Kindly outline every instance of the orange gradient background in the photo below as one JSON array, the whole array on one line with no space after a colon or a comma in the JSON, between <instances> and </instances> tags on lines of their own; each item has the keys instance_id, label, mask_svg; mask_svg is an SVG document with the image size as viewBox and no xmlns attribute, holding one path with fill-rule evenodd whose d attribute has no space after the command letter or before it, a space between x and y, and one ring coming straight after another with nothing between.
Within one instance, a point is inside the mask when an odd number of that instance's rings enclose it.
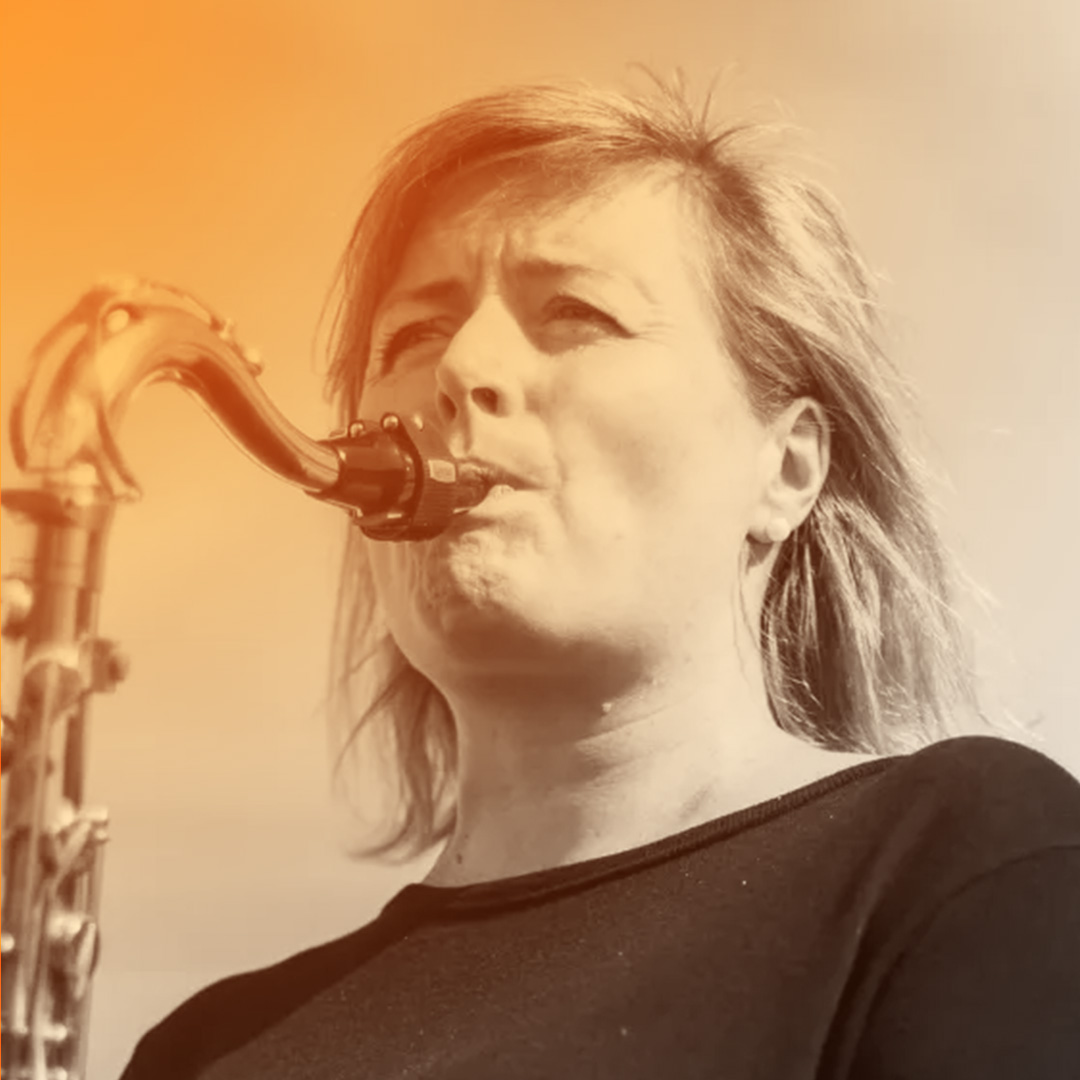
<instances>
[{"instance_id":1,"label":"orange gradient background","mask_svg":"<svg viewBox=\"0 0 1080 1080\"><path fill-rule=\"evenodd\" d=\"M1076 539L1080 438L1076 251L1080 250L1080 16L1071 0L988 6L972 0L810 0L545 0L404 0L386 5L347 0L4 0L2 10L2 325L5 486L18 483L6 442L6 411L34 342L90 283L105 274L138 274L186 287L235 322L242 341L262 347L267 391L297 425L316 436L329 429L316 332L324 298L372 166L404 127L446 103L509 81L566 76L624 83L632 60L666 74L679 65L699 88L722 70L733 110L779 101L785 115L813 133L812 146L883 281L900 357L920 391L931 456L946 478L938 492L947 529L996 607L975 617L987 696L1036 725L1043 749L1080 773L1080 696L1075 675L1080 584ZM112 536L101 632L123 642L134 663L128 683L96 704L89 775L93 800L109 806L114 823L105 876L103 961L95 985L91 1077L116 1075L140 1032L190 992L223 973L261 964L359 925L416 869L351 862L341 853L342 824L331 803L321 705L341 518L275 481L231 448L202 410L171 388L151 388L130 413L122 445L147 494L141 504L120 511Z\"/></svg>"}]
</instances>

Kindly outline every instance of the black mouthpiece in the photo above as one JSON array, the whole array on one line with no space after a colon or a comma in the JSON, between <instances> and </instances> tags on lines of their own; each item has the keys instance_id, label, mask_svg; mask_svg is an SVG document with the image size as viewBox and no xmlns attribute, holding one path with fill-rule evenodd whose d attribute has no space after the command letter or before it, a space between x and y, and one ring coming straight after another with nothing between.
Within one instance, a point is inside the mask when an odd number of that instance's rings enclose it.
<instances>
[{"instance_id":1,"label":"black mouthpiece","mask_svg":"<svg viewBox=\"0 0 1080 1080\"><path fill-rule=\"evenodd\" d=\"M366 537L379 540L412 541L432 538L446 529L455 514L479 504L492 485L481 470L468 463L458 463L437 431L418 416L407 418L389 412L378 423L364 420L351 421L346 431L323 441L336 452L341 465L336 483L314 496L352 511Z\"/></svg>"}]
</instances>

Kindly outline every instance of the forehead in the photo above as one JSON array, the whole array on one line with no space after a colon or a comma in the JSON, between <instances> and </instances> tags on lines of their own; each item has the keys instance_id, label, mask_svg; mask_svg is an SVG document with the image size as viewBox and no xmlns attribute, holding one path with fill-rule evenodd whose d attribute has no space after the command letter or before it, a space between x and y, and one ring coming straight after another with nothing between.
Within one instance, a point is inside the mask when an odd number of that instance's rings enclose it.
<instances>
[{"instance_id":1,"label":"forehead","mask_svg":"<svg viewBox=\"0 0 1080 1080\"><path fill-rule=\"evenodd\" d=\"M497 183L482 174L457 183L434 201L420 219L403 252L398 272L383 301L393 301L395 292L449 275L459 277L482 272L482 264L496 263L508 273L525 268L576 269L631 279L648 297L660 299L673 288L683 289L691 282L700 295L707 259L697 206L688 191L670 171L650 170L611 179L593 189L569 191L553 182L527 176Z\"/></svg>"}]
</instances>

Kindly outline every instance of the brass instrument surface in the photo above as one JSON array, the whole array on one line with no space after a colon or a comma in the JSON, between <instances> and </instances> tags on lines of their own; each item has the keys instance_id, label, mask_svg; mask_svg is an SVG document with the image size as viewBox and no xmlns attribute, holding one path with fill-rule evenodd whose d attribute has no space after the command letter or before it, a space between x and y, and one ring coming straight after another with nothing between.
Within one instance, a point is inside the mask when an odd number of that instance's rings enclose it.
<instances>
[{"instance_id":1,"label":"brass instrument surface","mask_svg":"<svg viewBox=\"0 0 1080 1080\"><path fill-rule=\"evenodd\" d=\"M485 497L485 478L458 466L439 437L418 418L388 416L379 423L358 420L328 440L312 440L288 422L256 381L260 366L237 341L230 325L184 292L154 283L126 279L92 288L45 336L32 354L29 378L14 402L11 418L12 451L31 486L3 492L3 505L31 540L5 579L5 639L21 668L17 706L4 719L3 865L3 1022L2 1073L4 1080L77 1080L85 1075L91 980L98 954L98 912L108 816L85 805L87 728L92 695L114 689L126 672L126 659L114 643L97 635L98 615L108 538L117 505L138 499L140 487L121 451L123 418L139 390L153 382L170 381L193 394L243 451L278 477L350 512L367 534L381 540L424 539Z\"/></svg>"},{"instance_id":2,"label":"brass instrument surface","mask_svg":"<svg viewBox=\"0 0 1080 1080\"><path fill-rule=\"evenodd\" d=\"M250 455L285 479L316 492L334 485L340 466L334 450L301 434L273 406L256 381L258 366L233 337L230 326L185 293L143 281L122 281L94 287L46 334L31 356L30 376L14 403L11 419L12 450L31 487L3 492L3 505L30 535L30 544L5 581L4 636L20 669L18 703L4 721L3 858L3 1075L6 1080L70 1080L85 1075L90 983L98 952L98 911L108 816L85 805L86 738L91 695L116 688L127 663L115 644L97 636L98 611L109 529L117 503L137 499L140 489L120 450L120 425L134 395L148 383L170 379L192 392Z\"/></svg>"}]
</instances>

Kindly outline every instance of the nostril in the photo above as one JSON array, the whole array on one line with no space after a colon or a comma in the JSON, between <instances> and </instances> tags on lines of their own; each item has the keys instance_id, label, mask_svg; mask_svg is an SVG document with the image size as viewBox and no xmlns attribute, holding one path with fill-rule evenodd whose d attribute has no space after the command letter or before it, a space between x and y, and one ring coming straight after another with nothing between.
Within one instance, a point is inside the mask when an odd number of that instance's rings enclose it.
<instances>
[{"instance_id":1,"label":"nostril","mask_svg":"<svg viewBox=\"0 0 1080 1080\"><path fill-rule=\"evenodd\" d=\"M470 395L473 401L482 411L493 414L497 412L498 404L498 394L493 390L486 387L477 387L472 390Z\"/></svg>"}]
</instances>

